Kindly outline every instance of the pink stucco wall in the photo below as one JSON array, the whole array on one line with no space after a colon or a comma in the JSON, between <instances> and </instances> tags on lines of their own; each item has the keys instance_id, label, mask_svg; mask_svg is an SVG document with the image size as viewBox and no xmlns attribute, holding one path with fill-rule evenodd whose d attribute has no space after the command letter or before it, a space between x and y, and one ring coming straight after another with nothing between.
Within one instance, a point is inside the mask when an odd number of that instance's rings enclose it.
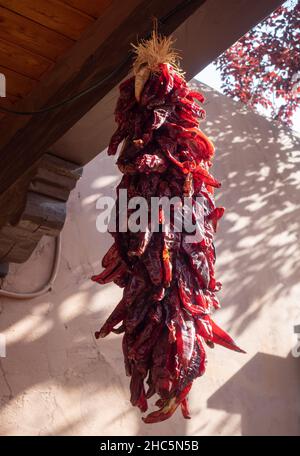
<instances>
[{"instance_id":1,"label":"pink stucco wall","mask_svg":"<svg viewBox=\"0 0 300 456\"><path fill-rule=\"evenodd\" d=\"M179 412L169 421L156 425L143 425L139 412L129 405L128 381L124 372L119 336L113 335L100 342L95 341L93 334L120 298L121 292L115 285L99 286L89 281L89 277L99 269L100 259L111 243L110 235L98 233L96 229L96 200L101 195L112 195L119 178L113 160L103 153L88 165L68 204L68 217L63 233L63 248L58 279L52 292L43 297L28 301L16 301L0 298L0 333L7 338L7 358L0 358L0 435L206 435L300 434L300 358L293 358L290 351L296 343L293 326L300 323L300 264L299 241L300 207L299 139L260 117L248 112L232 101L206 88L207 104L207 119L202 128L214 140L217 150L214 173L224 183L218 197L227 210L217 233L218 275L223 282L221 298L223 309L216 314L216 321L229 331L247 351L247 355L242 355L219 348L209 352L207 375L196 381L191 394L192 421L184 421ZM4 288L24 291L34 289L46 280L52 258L53 240L45 238L28 263L12 267Z\"/></svg>"}]
</instances>

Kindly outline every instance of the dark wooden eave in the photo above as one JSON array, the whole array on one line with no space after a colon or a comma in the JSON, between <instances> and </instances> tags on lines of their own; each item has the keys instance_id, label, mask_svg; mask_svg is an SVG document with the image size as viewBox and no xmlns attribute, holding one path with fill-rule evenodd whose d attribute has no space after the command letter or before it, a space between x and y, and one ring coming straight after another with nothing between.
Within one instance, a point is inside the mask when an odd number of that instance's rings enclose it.
<instances>
[{"instance_id":1,"label":"dark wooden eave","mask_svg":"<svg viewBox=\"0 0 300 456\"><path fill-rule=\"evenodd\" d=\"M174 31L175 46L179 50L182 57L182 67L185 71L187 80L190 80L251 28L269 14L280 4L282 0L265 0L261 2L251 2L247 0L207 0ZM110 138L116 128L114 117L114 111L119 93L117 85L87 113L61 138L55 144L52 149L55 154L64 159L83 165L92 159L107 147Z\"/></svg>"},{"instance_id":2,"label":"dark wooden eave","mask_svg":"<svg viewBox=\"0 0 300 456\"><path fill-rule=\"evenodd\" d=\"M151 29L153 17L161 18L167 16L175 8L179 7L175 14L170 15L165 22L163 30L167 35L172 32L206 0L197 0L186 1L178 0L128 0L124 2L114 0L104 13L78 42L73 47L67 55L59 61L52 71L44 77L35 91L14 108L18 110L35 110L58 102L75 94L102 79L119 66L129 51L131 43L136 41L137 37L144 37ZM5 117L0 126L0 196L7 190L32 167L47 150L54 143L128 73L130 66L130 58L119 72L102 86L98 88L71 104L62 107L54 111L30 117L21 118L11 115Z\"/></svg>"}]
</instances>

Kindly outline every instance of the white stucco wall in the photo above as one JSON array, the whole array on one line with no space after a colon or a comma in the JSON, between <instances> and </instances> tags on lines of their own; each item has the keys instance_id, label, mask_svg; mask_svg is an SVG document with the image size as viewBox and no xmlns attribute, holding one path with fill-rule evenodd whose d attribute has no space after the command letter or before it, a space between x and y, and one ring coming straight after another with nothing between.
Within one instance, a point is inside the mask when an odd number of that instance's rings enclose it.
<instances>
[{"instance_id":1,"label":"white stucco wall","mask_svg":"<svg viewBox=\"0 0 300 456\"><path fill-rule=\"evenodd\" d=\"M216 239L218 278L223 281L221 300L223 309L216 314L216 320L234 336L248 354L242 355L218 347L208 352L208 367L206 375L196 381L190 396L192 420L184 421L179 412L169 421L156 425L143 425L138 411L129 404L128 380L124 373L120 336L113 335L97 343L93 335L118 301L122 293L115 285L99 286L89 281L89 277L100 270L100 260L111 243L110 235L96 232L96 200L101 195L112 195L119 177L113 159L101 154L88 165L68 204L68 217L63 232L63 247L59 276L52 292L43 297L28 301L16 301L0 298L0 333L7 338L7 358L0 358L0 435L219 435L300 434L300 360L290 356L296 341L292 326L300 323L300 264L299 241L300 207L300 151L298 139L260 117L246 111L229 99L205 88L207 119L201 127L216 143L214 174L224 183L218 194L219 202L228 209L220 224ZM47 277L52 257L53 239L44 239L28 263L12 267L4 288L24 291L38 287Z\"/></svg>"}]
</instances>

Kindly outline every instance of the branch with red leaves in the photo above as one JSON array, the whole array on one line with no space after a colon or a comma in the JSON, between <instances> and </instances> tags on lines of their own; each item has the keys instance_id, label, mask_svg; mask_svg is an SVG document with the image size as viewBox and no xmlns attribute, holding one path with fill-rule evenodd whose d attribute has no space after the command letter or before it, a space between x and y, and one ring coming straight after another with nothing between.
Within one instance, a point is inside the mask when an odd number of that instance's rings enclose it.
<instances>
[{"instance_id":1,"label":"branch with red leaves","mask_svg":"<svg viewBox=\"0 0 300 456\"><path fill-rule=\"evenodd\" d=\"M260 112L262 107L271 119L278 120L291 126L293 115L300 105L300 1L290 0L276 10L267 18L251 30L220 56L216 61L217 67L220 71L222 80L222 88L223 92L244 103L251 108Z\"/></svg>"}]
</instances>

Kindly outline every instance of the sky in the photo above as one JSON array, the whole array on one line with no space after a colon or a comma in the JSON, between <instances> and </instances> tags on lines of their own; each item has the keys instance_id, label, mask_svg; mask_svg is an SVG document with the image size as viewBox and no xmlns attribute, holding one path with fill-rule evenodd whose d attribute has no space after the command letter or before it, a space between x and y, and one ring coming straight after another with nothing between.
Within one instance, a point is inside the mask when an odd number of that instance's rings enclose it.
<instances>
[{"instance_id":1,"label":"sky","mask_svg":"<svg viewBox=\"0 0 300 456\"><path fill-rule=\"evenodd\" d=\"M211 87L219 92L223 92L221 90L221 79L220 74L213 62L211 63L199 73L196 75L195 79Z\"/></svg>"}]
</instances>

